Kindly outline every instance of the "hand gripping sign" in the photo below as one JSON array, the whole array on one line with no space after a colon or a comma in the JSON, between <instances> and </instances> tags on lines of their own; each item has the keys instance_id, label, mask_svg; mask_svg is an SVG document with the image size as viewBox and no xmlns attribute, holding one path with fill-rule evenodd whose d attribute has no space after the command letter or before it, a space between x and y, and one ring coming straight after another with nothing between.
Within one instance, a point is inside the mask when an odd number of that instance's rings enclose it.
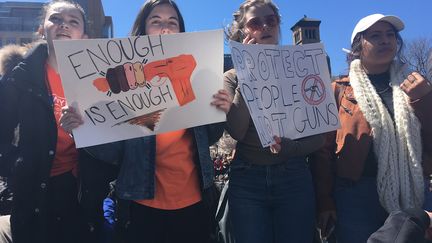
<instances>
[{"instance_id":1,"label":"hand gripping sign","mask_svg":"<svg viewBox=\"0 0 432 243\"><path fill-rule=\"evenodd\" d=\"M68 104L76 108L83 118L83 124L73 131L77 147L82 147L143 136L151 135L218 122L225 120L225 115L210 105L214 95L223 85L223 30L166 35L134 36L123 38L75 40L71 41L55 41L54 44L59 64L59 70Z\"/></svg>"},{"instance_id":2,"label":"hand gripping sign","mask_svg":"<svg viewBox=\"0 0 432 243\"><path fill-rule=\"evenodd\" d=\"M330 84L330 76L324 48L321 43L296 46L258 45L244 45L234 42L230 42L233 61L236 71L242 96L248 108L260 139L262 146L265 147L275 143L274 136L284 137L295 139L335 130L339 127L338 111Z\"/></svg>"}]
</instances>

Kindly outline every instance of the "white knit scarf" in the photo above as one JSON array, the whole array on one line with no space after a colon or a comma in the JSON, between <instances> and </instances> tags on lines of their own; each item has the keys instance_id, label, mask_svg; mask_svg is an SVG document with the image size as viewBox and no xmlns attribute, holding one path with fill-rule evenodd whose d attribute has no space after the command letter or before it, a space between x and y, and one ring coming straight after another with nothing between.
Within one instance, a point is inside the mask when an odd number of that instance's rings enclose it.
<instances>
[{"instance_id":1,"label":"white knit scarf","mask_svg":"<svg viewBox=\"0 0 432 243\"><path fill-rule=\"evenodd\" d=\"M421 125L409 103L409 97L401 90L399 86L404 80L404 66L399 63L393 62L390 69L390 81L389 85L392 87L393 95L394 123L389 113L367 75L362 67L360 60L357 59L351 62L349 77L352 88L360 109L371 127L373 138L373 148L378 162L377 185L377 189L380 201L383 207L389 212L397 210L415 207L421 208L424 200L424 186L422 164L421 166L422 150L421 135L420 131Z\"/></svg>"}]
</instances>

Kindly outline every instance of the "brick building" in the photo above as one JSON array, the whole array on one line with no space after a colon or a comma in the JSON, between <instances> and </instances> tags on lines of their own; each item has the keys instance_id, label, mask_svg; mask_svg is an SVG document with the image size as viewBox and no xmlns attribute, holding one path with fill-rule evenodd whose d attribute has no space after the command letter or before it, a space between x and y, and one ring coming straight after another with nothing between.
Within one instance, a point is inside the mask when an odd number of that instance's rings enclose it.
<instances>
[{"instance_id":1,"label":"brick building","mask_svg":"<svg viewBox=\"0 0 432 243\"><path fill-rule=\"evenodd\" d=\"M39 17L44 3L34 2L23 2L8 1L4 2L0 2L0 47L9 44L23 44L32 42L37 37L35 34L39 26L40 21ZM113 37L113 22L111 16L105 16L101 0L78 0L77 2L83 7L86 13L88 21L88 33L90 38L109 38Z\"/></svg>"}]
</instances>

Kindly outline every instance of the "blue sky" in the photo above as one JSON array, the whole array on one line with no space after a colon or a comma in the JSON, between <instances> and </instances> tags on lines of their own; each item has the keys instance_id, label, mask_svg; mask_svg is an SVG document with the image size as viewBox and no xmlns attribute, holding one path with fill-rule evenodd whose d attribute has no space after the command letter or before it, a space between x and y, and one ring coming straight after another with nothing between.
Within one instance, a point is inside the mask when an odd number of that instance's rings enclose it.
<instances>
[{"instance_id":1,"label":"blue sky","mask_svg":"<svg viewBox=\"0 0 432 243\"><path fill-rule=\"evenodd\" d=\"M401 33L405 41L420 37L432 37L432 0L361 0L357 1L347 0L299 0L295 1L285 0L273 0L279 8L282 16L282 40L281 44L292 44L292 33L290 29L295 23L305 15L311 18L322 20L320 28L321 39L331 60L333 76L346 72L345 54L340 50L344 47L349 49L351 33L358 20L367 15L377 13L397 15L405 22L406 28ZM244 0L176 0L184 17L187 31L200 31L220 28L231 22L233 10L234 12ZM104 6L105 14L113 17L115 37L123 37L127 36L134 20L144 0L101 0ZM46 2L42 0L34 0L32 1Z\"/></svg>"}]
</instances>

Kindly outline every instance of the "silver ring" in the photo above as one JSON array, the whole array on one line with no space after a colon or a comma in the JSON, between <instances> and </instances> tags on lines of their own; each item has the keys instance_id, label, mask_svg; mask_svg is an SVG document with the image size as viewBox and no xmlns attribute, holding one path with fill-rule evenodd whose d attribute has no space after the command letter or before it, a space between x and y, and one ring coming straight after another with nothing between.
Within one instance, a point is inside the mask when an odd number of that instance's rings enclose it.
<instances>
[{"instance_id":1,"label":"silver ring","mask_svg":"<svg viewBox=\"0 0 432 243\"><path fill-rule=\"evenodd\" d=\"M414 83L416 81L416 77L410 74L410 76L409 74L407 79L412 83Z\"/></svg>"}]
</instances>

